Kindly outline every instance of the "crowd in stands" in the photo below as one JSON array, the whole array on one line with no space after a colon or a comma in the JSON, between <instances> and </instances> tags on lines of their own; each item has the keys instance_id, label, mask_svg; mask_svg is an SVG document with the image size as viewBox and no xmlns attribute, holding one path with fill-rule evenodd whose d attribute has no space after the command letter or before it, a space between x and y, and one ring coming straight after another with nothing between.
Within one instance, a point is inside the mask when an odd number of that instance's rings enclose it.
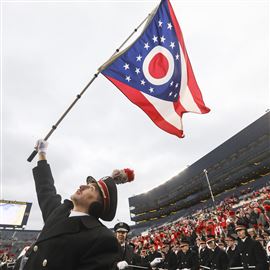
<instances>
[{"instance_id":1,"label":"crowd in stands","mask_svg":"<svg viewBox=\"0 0 270 270\"><path fill-rule=\"evenodd\" d=\"M17 258L21 252L24 248L29 246L34 242L35 242L39 234L39 231L23 231L5 230L1 230L0 233L0 270L13 269L13 267L15 263Z\"/></svg>"},{"instance_id":2,"label":"crowd in stands","mask_svg":"<svg viewBox=\"0 0 270 270\"><path fill-rule=\"evenodd\" d=\"M192 250L197 251L206 245L209 238L213 238L218 247L226 252L229 247L230 237L232 241L236 242L237 236L235 229L238 225L243 225L246 229L251 238L259 242L263 247L269 256L270 252L270 248L268 244L270 240L270 186L266 186L256 191L246 190L242 192L242 196L238 197L232 196L224 200L219 204L212 208L204 209L199 210L191 216L185 216L169 224L165 224L161 226L144 232L140 235L132 238L131 242L134 246L137 253L143 257L152 256L153 252L162 252L162 250L170 250L177 254L181 250L180 246L183 239L188 240L190 246Z\"/></svg>"},{"instance_id":3,"label":"crowd in stands","mask_svg":"<svg viewBox=\"0 0 270 270\"><path fill-rule=\"evenodd\" d=\"M164 257L168 252L172 252L177 255L181 249L184 242L188 242L190 249L198 254L205 247L209 249L208 241L211 237L216 246L226 252L228 252L232 241L236 243L237 235L235 228L240 225L245 226L250 237L260 243L267 254L269 260L270 250L270 186L266 186L256 191L247 190L242 191L242 195L238 197L232 196L224 200L211 208L201 209L191 215L184 216L173 222L165 224L159 227L152 228L129 240L134 247L136 253L150 261L158 254ZM30 245L35 241L38 235L37 233L33 233L29 239L19 240L13 235L10 239L1 239L0 254L0 269L11 269L12 265L23 248ZM201 259L199 264L203 265L204 263Z\"/></svg>"}]
</instances>

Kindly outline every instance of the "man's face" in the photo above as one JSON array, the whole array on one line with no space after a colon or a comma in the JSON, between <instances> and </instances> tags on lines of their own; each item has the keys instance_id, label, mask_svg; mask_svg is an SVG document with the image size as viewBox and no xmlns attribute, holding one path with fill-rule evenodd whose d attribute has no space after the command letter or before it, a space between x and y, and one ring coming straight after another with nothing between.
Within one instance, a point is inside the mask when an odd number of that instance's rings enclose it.
<instances>
[{"instance_id":1,"label":"man's face","mask_svg":"<svg viewBox=\"0 0 270 270\"><path fill-rule=\"evenodd\" d=\"M82 185L81 185L73 195L71 195L71 199L73 202L75 206L79 206L84 209L87 211L92 201L98 201L99 195L98 191L97 191L95 186L91 183L83 185Z\"/></svg>"},{"instance_id":2,"label":"man's face","mask_svg":"<svg viewBox=\"0 0 270 270\"><path fill-rule=\"evenodd\" d=\"M199 246L202 250L203 249L206 247L206 243L200 243Z\"/></svg>"},{"instance_id":3,"label":"man's face","mask_svg":"<svg viewBox=\"0 0 270 270\"><path fill-rule=\"evenodd\" d=\"M181 245L180 247L183 253L186 253L189 249L189 245Z\"/></svg>"},{"instance_id":4,"label":"man's face","mask_svg":"<svg viewBox=\"0 0 270 270\"><path fill-rule=\"evenodd\" d=\"M248 233L252 238L255 234L255 230L253 228L249 228L251 229L248 229Z\"/></svg>"},{"instance_id":5,"label":"man's face","mask_svg":"<svg viewBox=\"0 0 270 270\"><path fill-rule=\"evenodd\" d=\"M218 243L218 247L223 250L225 249L225 247L224 243Z\"/></svg>"},{"instance_id":6,"label":"man's face","mask_svg":"<svg viewBox=\"0 0 270 270\"><path fill-rule=\"evenodd\" d=\"M119 243L121 244L125 243L125 241L127 237L127 233L126 231L122 231L120 230L116 232L116 237Z\"/></svg>"},{"instance_id":7,"label":"man's face","mask_svg":"<svg viewBox=\"0 0 270 270\"><path fill-rule=\"evenodd\" d=\"M208 244L206 245L208 245L210 249L214 249L216 245L215 246L215 241L210 241L206 243Z\"/></svg>"},{"instance_id":8,"label":"man's face","mask_svg":"<svg viewBox=\"0 0 270 270\"><path fill-rule=\"evenodd\" d=\"M169 250L169 246L165 246L162 248L162 252L166 254L167 254Z\"/></svg>"},{"instance_id":9,"label":"man's face","mask_svg":"<svg viewBox=\"0 0 270 270\"><path fill-rule=\"evenodd\" d=\"M229 247L233 247L234 245L234 240L232 239L229 239L225 240L227 246Z\"/></svg>"},{"instance_id":10,"label":"man's face","mask_svg":"<svg viewBox=\"0 0 270 270\"><path fill-rule=\"evenodd\" d=\"M246 236L246 231L243 229L239 230L237 230L237 234L240 239L244 239Z\"/></svg>"}]
</instances>

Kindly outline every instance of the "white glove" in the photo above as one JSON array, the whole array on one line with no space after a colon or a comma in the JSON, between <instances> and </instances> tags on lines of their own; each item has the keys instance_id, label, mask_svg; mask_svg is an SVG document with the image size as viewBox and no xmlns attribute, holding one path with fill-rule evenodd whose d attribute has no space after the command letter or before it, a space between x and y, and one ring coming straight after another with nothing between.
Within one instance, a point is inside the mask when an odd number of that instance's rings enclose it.
<instances>
[{"instance_id":1,"label":"white glove","mask_svg":"<svg viewBox=\"0 0 270 270\"><path fill-rule=\"evenodd\" d=\"M163 260L163 258L156 258L149 264L153 267L162 262Z\"/></svg>"},{"instance_id":2,"label":"white glove","mask_svg":"<svg viewBox=\"0 0 270 270\"><path fill-rule=\"evenodd\" d=\"M35 148L38 152L39 153L46 154L47 149L48 145L48 142L42 139L39 139L36 143Z\"/></svg>"},{"instance_id":3,"label":"white glove","mask_svg":"<svg viewBox=\"0 0 270 270\"><path fill-rule=\"evenodd\" d=\"M117 266L119 270L122 270L128 267L128 263L125 261L121 261L117 263Z\"/></svg>"}]
</instances>

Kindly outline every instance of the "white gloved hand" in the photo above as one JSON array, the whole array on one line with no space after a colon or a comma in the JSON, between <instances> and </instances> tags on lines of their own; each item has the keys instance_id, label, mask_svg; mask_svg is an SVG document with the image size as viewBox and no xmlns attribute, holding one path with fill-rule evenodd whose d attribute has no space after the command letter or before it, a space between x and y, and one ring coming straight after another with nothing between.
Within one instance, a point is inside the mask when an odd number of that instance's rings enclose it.
<instances>
[{"instance_id":1,"label":"white gloved hand","mask_svg":"<svg viewBox=\"0 0 270 270\"><path fill-rule=\"evenodd\" d=\"M117 266L119 270L122 270L128 267L128 263L125 261L121 261L117 263Z\"/></svg>"},{"instance_id":2,"label":"white gloved hand","mask_svg":"<svg viewBox=\"0 0 270 270\"><path fill-rule=\"evenodd\" d=\"M38 150L38 153L46 154L47 149L48 145L48 142L42 139L39 139L36 143L35 148L37 152Z\"/></svg>"},{"instance_id":3,"label":"white gloved hand","mask_svg":"<svg viewBox=\"0 0 270 270\"><path fill-rule=\"evenodd\" d=\"M163 260L163 258L156 258L149 264L153 267L162 262Z\"/></svg>"}]
</instances>

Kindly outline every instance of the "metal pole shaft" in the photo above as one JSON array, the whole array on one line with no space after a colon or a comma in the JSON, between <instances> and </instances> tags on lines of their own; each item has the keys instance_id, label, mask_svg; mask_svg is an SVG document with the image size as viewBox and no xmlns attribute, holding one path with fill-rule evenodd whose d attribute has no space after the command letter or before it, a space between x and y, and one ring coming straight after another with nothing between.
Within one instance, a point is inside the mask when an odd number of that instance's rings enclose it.
<instances>
[{"instance_id":1,"label":"metal pole shaft","mask_svg":"<svg viewBox=\"0 0 270 270\"><path fill-rule=\"evenodd\" d=\"M212 192L211 186L210 183L208 176L207 171L205 168L204 171L205 175L208 185L212 200L215 210L216 210L216 206L214 196Z\"/></svg>"}]
</instances>

